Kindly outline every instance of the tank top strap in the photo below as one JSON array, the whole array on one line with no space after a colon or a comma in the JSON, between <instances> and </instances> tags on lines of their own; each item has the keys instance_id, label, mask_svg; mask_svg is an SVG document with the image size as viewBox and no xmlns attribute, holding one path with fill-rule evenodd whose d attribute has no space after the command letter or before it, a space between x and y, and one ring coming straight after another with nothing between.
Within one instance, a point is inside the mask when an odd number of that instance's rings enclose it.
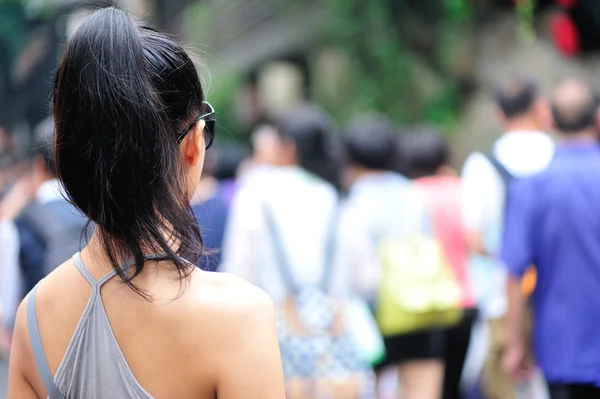
<instances>
[{"instance_id":1,"label":"tank top strap","mask_svg":"<svg viewBox=\"0 0 600 399\"><path fill-rule=\"evenodd\" d=\"M116 270L113 270L108 273L98 280L98 286L100 287L117 275ZM163 260L167 258L167 254L148 254L144 256L145 261L152 260ZM135 260L131 260L126 262L119 267L121 271L125 271L135 265Z\"/></svg>"},{"instance_id":2,"label":"tank top strap","mask_svg":"<svg viewBox=\"0 0 600 399\"><path fill-rule=\"evenodd\" d=\"M26 314L29 339L37 368L43 383L48 393L48 399L65 399L56 384L49 368L40 335L37 319L35 302L38 285L33 288L28 297L27 302Z\"/></svg>"},{"instance_id":3,"label":"tank top strap","mask_svg":"<svg viewBox=\"0 0 600 399\"><path fill-rule=\"evenodd\" d=\"M97 286L97 281L87 269L83 263L82 259L81 261L81 256L79 252L77 252L77 253L73 255L73 261L75 265L80 272L92 286L93 287Z\"/></svg>"},{"instance_id":4,"label":"tank top strap","mask_svg":"<svg viewBox=\"0 0 600 399\"><path fill-rule=\"evenodd\" d=\"M98 280L96 280L85 266L81 258L80 253L76 253L73 257L73 261L80 272L86 279L94 288L100 288L108 281L117 275L116 269L107 273ZM160 260L167 259L167 254L149 254L144 256L145 260ZM131 260L121 265L120 268L124 272L136 264L134 260Z\"/></svg>"}]
</instances>

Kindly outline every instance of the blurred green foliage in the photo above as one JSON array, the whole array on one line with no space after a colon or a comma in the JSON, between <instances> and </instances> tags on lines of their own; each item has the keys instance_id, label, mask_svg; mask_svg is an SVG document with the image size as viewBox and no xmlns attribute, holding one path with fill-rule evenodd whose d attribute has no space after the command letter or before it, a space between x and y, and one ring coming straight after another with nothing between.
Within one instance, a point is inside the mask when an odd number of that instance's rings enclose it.
<instances>
[{"instance_id":1,"label":"blurred green foliage","mask_svg":"<svg viewBox=\"0 0 600 399\"><path fill-rule=\"evenodd\" d=\"M402 125L426 122L439 124L447 131L452 131L458 119L460 111L460 94L455 77L450 73L445 52L451 39L460 40L465 24L470 21L472 12L468 0L435 0L429 3L439 2L431 8L437 13L430 15L416 15L422 24L432 24L425 29L434 29L433 56L424 57L409 46L398 28L404 24L403 17L409 9L410 1L396 2L392 0L366 1L360 0L327 0L327 11L326 42L342 51L348 64L346 83L343 96L333 99L325 99L324 106L341 122L345 121L359 113L374 111L386 113L395 123Z\"/></svg>"},{"instance_id":2,"label":"blurred green foliage","mask_svg":"<svg viewBox=\"0 0 600 399\"><path fill-rule=\"evenodd\" d=\"M218 79L211 80L204 86L209 88L205 94L206 98L215 109L217 116L217 127L219 140L234 141L242 141L246 140L248 135L244 134L244 126L240 123L239 118L235 113L238 108L235 103L239 97L242 84L242 75L234 73L219 76ZM204 79L209 79L209 76L205 76Z\"/></svg>"},{"instance_id":3,"label":"blurred green foliage","mask_svg":"<svg viewBox=\"0 0 600 399\"><path fill-rule=\"evenodd\" d=\"M201 1L192 2L186 7L184 15L186 28L188 37L197 38L202 38L203 42L206 43L211 42L212 23L213 19L210 14L210 9L209 4ZM194 43L197 46L202 44L200 43Z\"/></svg>"},{"instance_id":4,"label":"blurred green foliage","mask_svg":"<svg viewBox=\"0 0 600 399\"><path fill-rule=\"evenodd\" d=\"M27 37L28 32L27 30L25 16L21 0L0 0L0 40L5 43L6 46L10 52L11 57L13 57L17 54Z\"/></svg>"},{"instance_id":5,"label":"blurred green foliage","mask_svg":"<svg viewBox=\"0 0 600 399\"><path fill-rule=\"evenodd\" d=\"M210 57L216 50L205 46L205 43L211 43L212 23L210 4L199 1L188 4L184 14L187 37L202 39L203 43L190 43L201 60L199 67L199 71L204 81L204 85L207 89L205 94L206 98L213 106L217 114L217 127L219 140L227 140L242 141L247 138L244 131L244 127L235 112L237 108L236 102L243 84L243 80L240 71L232 71L213 77L205 64L215 60Z\"/></svg>"},{"instance_id":6,"label":"blurred green foliage","mask_svg":"<svg viewBox=\"0 0 600 399\"><path fill-rule=\"evenodd\" d=\"M520 36L523 40L530 41L535 40L534 19L534 14L536 7L536 0L518 0L516 3L516 13L518 21L518 32Z\"/></svg>"},{"instance_id":7,"label":"blurred green foliage","mask_svg":"<svg viewBox=\"0 0 600 399\"><path fill-rule=\"evenodd\" d=\"M467 0L444 0L442 5L448 15L453 21L464 22L468 21L472 15L472 10Z\"/></svg>"}]
</instances>

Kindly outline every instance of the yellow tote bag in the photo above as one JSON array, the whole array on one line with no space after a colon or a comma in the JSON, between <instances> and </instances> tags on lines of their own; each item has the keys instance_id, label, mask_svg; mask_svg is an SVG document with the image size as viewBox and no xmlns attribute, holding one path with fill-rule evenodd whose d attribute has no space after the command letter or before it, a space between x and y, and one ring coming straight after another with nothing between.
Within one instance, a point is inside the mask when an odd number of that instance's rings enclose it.
<instances>
[{"instance_id":1,"label":"yellow tote bag","mask_svg":"<svg viewBox=\"0 0 600 399\"><path fill-rule=\"evenodd\" d=\"M380 241L379 254L383 274L378 294L378 300L375 312L376 320L383 336L392 336L414 332L434 327L450 326L457 323L462 316L461 301L461 289L441 244L430 235L414 233L405 237L394 239L384 239Z\"/></svg>"}]
</instances>

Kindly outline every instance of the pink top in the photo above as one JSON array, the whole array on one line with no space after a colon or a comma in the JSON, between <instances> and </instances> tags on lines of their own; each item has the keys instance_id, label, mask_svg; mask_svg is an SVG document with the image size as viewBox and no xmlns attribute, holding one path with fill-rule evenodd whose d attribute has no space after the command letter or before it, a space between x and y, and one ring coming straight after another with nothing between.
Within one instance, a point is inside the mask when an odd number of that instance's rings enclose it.
<instances>
[{"instance_id":1,"label":"pink top","mask_svg":"<svg viewBox=\"0 0 600 399\"><path fill-rule=\"evenodd\" d=\"M469 255L467 243L467 234L461 214L462 190L461 180L457 177L449 176L436 176L417 179L414 183L424 192L428 207L432 214L436 234L444 248L450 263L463 290L462 304L464 308L470 308L475 306L475 298L467 270Z\"/></svg>"}]
</instances>

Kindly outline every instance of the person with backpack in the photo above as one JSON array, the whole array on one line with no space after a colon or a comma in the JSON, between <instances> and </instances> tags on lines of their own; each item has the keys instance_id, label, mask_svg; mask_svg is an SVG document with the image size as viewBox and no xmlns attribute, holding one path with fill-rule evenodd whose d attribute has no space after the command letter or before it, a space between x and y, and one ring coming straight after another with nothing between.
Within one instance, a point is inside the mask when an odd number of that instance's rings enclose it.
<instances>
[{"instance_id":1,"label":"person with backpack","mask_svg":"<svg viewBox=\"0 0 600 399\"><path fill-rule=\"evenodd\" d=\"M552 113L559 140L554 158L548 167L539 174L514 182L509 196L500 258L509 271L507 289L509 302L508 315L507 347L503 359L503 366L506 372L518 382L531 372L532 364L526 360L527 338L522 321L526 300L520 288L520 281L526 269L532 264L536 266L538 279L533 298L535 312L534 335L534 354L548 384L550 399L600 398L600 336L597 330L600 323L600 302L598 296L600 281L600 214L597 209L600 197L600 146L596 129L598 114L598 103L590 86L575 79L566 79L555 88L552 98Z\"/></svg>"},{"instance_id":2,"label":"person with backpack","mask_svg":"<svg viewBox=\"0 0 600 399\"><path fill-rule=\"evenodd\" d=\"M83 21L67 43L53 83L52 107L55 124L54 150L57 173L66 194L73 204L96 226L87 246L39 282L23 301L18 310L10 361L8 399L121 398L143 399L162 398L195 399L284 399L285 395L272 301L263 291L233 276L202 271L195 266L202 252L202 235L189 205L201 176L205 153L215 139L216 112L206 100L199 73L189 54L169 36L115 7L98 8Z\"/></svg>"},{"instance_id":3,"label":"person with backpack","mask_svg":"<svg viewBox=\"0 0 600 399\"><path fill-rule=\"evenodd\" d=\"M335 399L369 398L369 361L360 354L352 327L363 327L363 322L356 322L354 317L364 315L349 300L348 271L336 261L335 251L338 233L339 199L335 186L338 182L337 160L334 152L332 124L328 116L320 109L312 105L303 105L289 111L278 123L269 147L270 165L264 164L242 178L233 203L228 223L222 259L222 270L240 276L264 289L273 299L277 307L278 333L286 382L286 398L291 399L308 399L325 397Z\"/></svg>"},{"instance_id":4,"label":"person with backpack","mask_svg":"<svg viewBox=\"0 0 600 399\"><path fill-rule=\"evenodd\" d=\"M474 292L469 274L469 252L466 228L461 214L463 205L463 189L461 179L450 165L451 156L449 146L440 133L434 128L421 126L403 134L399 137L400 156L406 166L405 175L413 180L415 189L420 191L426 204L426 208L431 215L435 234L442 246L461 289L460 307L462 311L462 316L459 322L445 329L443 338L444 344L443 358L444 368L443 399L459 399L464 396L461 388L462 374L471 338L471 334L477 314Z\"/></svg>"},{"instance_id":5,"label":"person with backpack","mask_svg":"<svg viewBox=\"0 0 600 399\"><path fill-rule=\"evenodd\" d=\"M536 83L528 79L511 78L494 90L494 97L497 107L497 117L506 132L495 141L488 153L475 152L468 157L463 167L462 174L464 194L464 215L467 226L471 252L476 257L473 264L476 295L482 316L488 323L490 334L490 344L482 378L484 392L492 399L515 399L515 390L511 380L501 369L501 359L506 343L506 317L507 300L505 291L507 272L497 259L502 233L504 209L511 180L530 176L547 168L553 156L555 146L551 137L544 132L549 126L550 114L546 100L541 97Z\"/></svg>"},{"instance_id":6,"label":"person with backpack","mask_svg":"<svg viewBox=\"0 0 600 399\"><path fill-rule=\"evenodd\" d=\"M398 375L403 398L416 399L439 399L442 394L444 370L444 327L458 322L460 317L459 299L456 295L456 285L449 267L431 230L432 223L423 197L405 177L394 171L399 153L393 127L384 116L368 115L352 121L345 136L346 172L345 180L349 187L348 198L341 216L339 260L353 277L353 289L362 294L371 304L385 344L386 355L375 365L378 372L392 366ZM446 293L449 286L452 298L436 299L438 288Z\"/></svg>"}]
</instances>

